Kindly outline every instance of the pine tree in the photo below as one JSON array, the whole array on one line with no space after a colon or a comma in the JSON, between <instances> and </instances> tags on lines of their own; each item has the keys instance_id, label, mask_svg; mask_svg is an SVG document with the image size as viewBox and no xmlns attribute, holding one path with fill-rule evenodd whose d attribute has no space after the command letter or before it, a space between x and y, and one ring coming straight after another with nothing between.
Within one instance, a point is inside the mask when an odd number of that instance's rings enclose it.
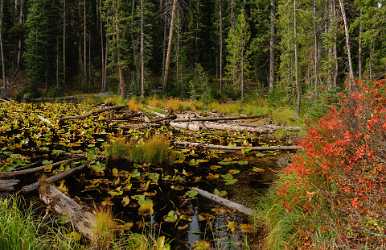
<instances>
[{"instance_id":1,"label":"pine tree","mask_svg":"<svg viewBox=\"0 0 386 250\"><path fill-rule=\"evenodd\" d=\"M32 84L33 90L36 90L36 87L47 80L46 73L47 58L48 38L48 14L47 16L48 2L50 0L33 0L29 2L28 13L26 24L27 33L25 58L27 74Z\"/></svg>"},{"instance_id":2,"label":"pine tree","mask_svg":"<svg viewBox=\"0 0 386 250\"><path fill-rule=\"evenodd\" d=\"M249 51L248 49L251 35L247 21L243 10L238 16L237 21L234 28L230 29L227 40L227 48L228 54L227 58L226 73L228 78L232 80L233 84L239 86L240 90L241 99L244 100L244 95L245 81L248 77L250 69L249 58Z\"/></svg>"}]
</instances>

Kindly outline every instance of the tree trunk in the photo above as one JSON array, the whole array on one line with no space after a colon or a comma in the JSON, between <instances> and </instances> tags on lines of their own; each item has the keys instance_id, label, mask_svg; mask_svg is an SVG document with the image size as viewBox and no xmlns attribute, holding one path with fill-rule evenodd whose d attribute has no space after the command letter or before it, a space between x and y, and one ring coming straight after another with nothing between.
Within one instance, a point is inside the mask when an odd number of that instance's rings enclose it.
<instances>
[{"instance_id":1,"label":"tree trunk","mask_svg":"<svg viewBox=\"0 0 386 250\"><path fill-rule=\"evenodd\" d=\"M141 31L140 38L140 64L141 62L140 71L141 71L140 74L141 74L140 78L141 86L140 85L141 91L141 96L143 99L144 95L144 10L143 1L145 0L140 0L141 15L140 26Z\"/></svg>"},{"instance_id":2,"label":"tree trunk","mask_svg":"<svg viewBox=\"0 0 386 250\"><path fill-rule=\"evenodd\" d=\"M333 87L335 88L337 87L338 73L339 67L338 63L337 50L337 23L336 8L336 4L335 0L332 0L332 10L333 20L332 25L334 25L334 29L333 40L334 38L333 47L333 54L335 67L333 77Z\"/></svg>"},{"instance_id":3,"label":"tree trunk","mask_svg":"<svg viewBox=\"0 0 386 250\"><path fill-rule=\"evenodd\" d=\"M163 81L163 86L164 90L166 89L168 77L169 70L170 64L170 60L172 49L172 45L173 35L174 29L175 15L177 4L177 0L173 0L172 11L171 16L170 27L169 31L168 44L165 62L164 72Z\"/></svg>"},{"instance_id":4,"label":"tree trunk","mask_svg":"<svg viewBox=\"0 0 386 250\"><path fill-rule=\"evenodd\" d=\"M222 0L219 0L219 79L220 83L219 90L220 95L222 94L223 82L223 33L222 6Z\"/></svg>"},{"instance_id":5,"label":"tree trunk","mask_svg":"<svg viewBox=\"0 0 386 250\"><path fill-rule=\"evenodd\" d=\"M87 25L86 8L86 0L84 0L83 3L84 4L83 9L83 72L86 83L88 83L87 66Z\"/></svg>"},{"instance_id":6,"label":"tree trunk","mask_svg":"<svg viewBox=\"0 0 386 250\"><path fill-rule=\"evenodd\" d=\"M269 55L269 92L272 92L274 88L275 74L275 44L276 40L275 33L275 25L276 5L275 0L271 0L270 21L270 36Z\"/></svg>"},{"instance_id":7,"label":"tree trunk","mask_svg":"<svg viewBox=\"0 0 386 250\"><path fill-rule=\"evenodd\" d=\"M101 62L101 90L102 92L106 91L105 72L104 65L105 67L105 59L104 40L103 26L102 15L102 0L99 0L99 24L100 36Z\"/></svg>"},{"instance_id":8,"label":"tree trunk","mask_svg":"<svg viewBox=\"0 0 386 250\"><path fill-rule=\"evenodd\" d=\"M298 55L297 36L297 26L296 7L296 0L293 0L293 22L294 42L294 59L295 77L296 97L296 112L299 117L300 115L300 85L298 77Z\"/></svg>"},{"instance_id":9,"label":"tree trunk","mask_svg":"<svg viewBox=\"0 0 386 250\"><path fill-rule=\"evenodd\" d=\"M236 23L235 8L235 0L230 0L230 18L231 28L234 28Z\"/></svg>"},{"instance_id":10,"label":"tree trunk","mask_svg":"<svg viewBox=\"0 0 386 250\"><path fill-rule=\"evenodd\" d=\"M351 53L350 37L349 34L347 19L344 5L343 0L338 0L339 2L341 12L343 20L345 33L345 37L346 45L347 55L349 66L349 88L351 91L353 86L354 88L354 78L352 62Z\"/></svg>"},{"instance_id":11,"label":"tree trunk","mask_svg":"<svg viewBox=\"0 0 386 250\"><path fill-rule=\"evenodd\" d=\"M5 67L4 50L3 45L3 22L4 6L4 2L5 1L1 0L0 7L0 53L2 68L2 73L3 87L5 91L7 87L7 82L6 78Z\"/></svg>"},{"instance_id":12,"label":"tree trunk","mask_svg":"<svg viewBox=\"0 0 386 250\"><path fill-rule=\"evenodd\" d=\"M244 41L242 45L241 56L241 101L244 101L244 46L245 48Z\"/></svg>"},{"instance_id":13,"label":"tree trunk","mask_svg":"<svg viewBox=\"0 0 386 250\"><path fill-rule=\"evenodd\" d=\"M17 59L16 68L17 70L20 69L22 56L22 38L20 35L18 42L18 48ZM23 25L24 13L24 0L20 0L19 13L19 25L21 26Z\"/></svg>"},{"instance_id":14,"label":"tree trunk","mask_svg":"<svg viewBox=\"0 0 386 250\"><path fill-rule=\"evenodd\" d=\"M318 41L317 26L316 7L316 0L313 0L313 20L314 38L314 63L313 67L314 73L314 85L315 91L317 94L318 88L318 47Z\"/></svg>"},{"instance_id":15,"label":"tree trunk","mask_svg":"<svg viewBox=\"0 0 386 250\"><path fill-rule=\"evenodd\" d=\"M62 45L62 54L63 66L62 64L63 70L63 84L66 84L66 24L67 26L66 18L67 14L66 9L67 8L66 4L66 0L63 0L63 35L62 40L63 38Z\"/></svg>"},{"instance_id":16,"label":"tree trunk","mask_svg":"<svg viewBox=\"0 0 386 250\"><path fill-rule=\"evenodd\" d=\"M362 79L362 20L360 20L359 28L358 41L358 75L359 79ZM362 10L360 10L360 18L362 18Z\"/></svg>"}]
</instances>

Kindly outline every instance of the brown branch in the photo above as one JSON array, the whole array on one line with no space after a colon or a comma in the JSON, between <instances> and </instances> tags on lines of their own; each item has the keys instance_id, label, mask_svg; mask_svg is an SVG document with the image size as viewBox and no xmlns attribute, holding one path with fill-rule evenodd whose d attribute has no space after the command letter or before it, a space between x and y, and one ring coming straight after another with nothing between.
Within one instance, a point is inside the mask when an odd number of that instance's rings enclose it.
<instances>
[{"instance_id":1,"label":"brown branch","mask_svg":"<svg viewBox=\"0 0 386 250\"><path fill-rule=\"evenodd\" d=\"M86 158L83 156L77 156L77 157L70 159L63 160L55 163L50 164L37 167L33 168L29 168L17 171L5 172L0 172L0 178L6 178L13 177L30 174L42 171L46 168L50 166L52 167L56 167L61 165L63 164L67 164L77 160L84 159Z\"/></svg>"},{"instance_id":2,"label":"brown branch","mask_svg":"<svg viewBox=\"0 0 386 250\"><path fill-rule=\"evenodd\" d=\"M81 170L85 168L85 165L83 165L72 169L70 169L54 176L47 178L46 181L49 184L56 182L65 178L75 173L76 172ZM21 192L26 193L28 193L37 190L39 187L40 182L35 182L35 183L28 185L24 186L21 190Z\"/></svg>"},{"instance_id":3,"label":"brown branch","mask_svg":"<svg viewBox=\"0 0 386 250\"><path fill-rule=\"evenodd\" d=\"M8 192L13 191L15 190L15 186L19 184L20 182L20 180L16 179L9 179L7 180L0 180L0 192Z\"/></svg>"},{"instance_id":4,"label":"brown branch","mask_svg":"<svg viewBox=\"0 0 386 250\"><path fill-rule=\"evenodd\" d=\"M228 200L214 194L208 192L204 190L197 188L192 188L192 190L196 191L200 195L208 199L226 207L237 211L244 214L248 216L253 216L254 214L254 210L253 210L235 202Z\"/></svg>"}]
</instances>

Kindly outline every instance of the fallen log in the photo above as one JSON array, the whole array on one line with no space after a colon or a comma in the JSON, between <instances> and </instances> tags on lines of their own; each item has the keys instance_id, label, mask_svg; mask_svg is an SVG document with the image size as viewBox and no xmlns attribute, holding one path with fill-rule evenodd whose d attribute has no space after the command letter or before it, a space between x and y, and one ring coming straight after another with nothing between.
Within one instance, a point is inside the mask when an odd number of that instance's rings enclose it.
<instances>
[{"instance_id":1,"label":"fallen log","mask_svg":"<svg viewBox=\"0 0 386 250\"><path fill-rule=\"evenodd\" d=\"M8 192L15 191L15 186L19 184L20 182L20 180L16 179L10 179L6 180L0 180L0 192Z\"/></svg>"},{"instance_id":2,"label":"fallen log","mask_svg":"<svg viewBox=\"0 0 386 250\"><path fill-rule=\"evenodd\" d=\"M253 210L235 202L228 200L216 195L201 189L197 188L192 188L192 190L196 191L198 194L204 197L221 205L226 207L237 211L248 216L253 216L254 214L254 210Z\"/></svg>"},{"instance_id":3,"label":"fallen log","mask_svg":"<svg viewBox=\"0 0 386 250\"><path fill-rule=\"evenodd\" d=\"M75 173L76 172L81 170L85 168L87 166L83 165L82 166L76 167L68 170L61 173L48 178L46 178L46 182L49 184L56 182L65 178ZM35 183L22 187L21 192L24 193L28 193L37 190L39 187L39 182L35 182Z\"/></svg>"},{"instance_id":4,"label":"fallen log","mask_svg":"<svg viewBox=\"0 0 386 250\"><path fill-rule=\"evenodd\" d=\"M267 116L265 115L259 115L257 116L246 116L228 117L201 117L195 118L179 119L175 119L174 122L186 122L203 121L225 121L244 120L249 120L262 118Z\"/></svg>"},{"instance_id":5,"label":"fallen log","mask_svg":"<svg viewBox=\"0 0 386 250\"><path fill-rule=\"evenodd\" d=\"M207 149L219 150L229 152L239 151L243 150L256 151L262 151L285 150L289 151L290 150L302 150L303 148L299 146L279 146L259 147L251 147L231 146L227 146L211 144L200 143L188 142L174 142L172 143L178 147L199 147Z\"/></svg>"},{"instance_id":6,"label":"fallen log","mask_svg":"<svg viewBox=\"0 0 386 250\"><path fill-rule=\"evenodd\" d=\"M118 110L127 107L123 105L119 105L117 106L113 106L104 108L94 111L92 111L82 115L69 116L60 118L59 122L62 122L66 120L70 120L83 119L93 115L96 115L105 112L114 110Z\"/></svg>"},{"instance_id":7,"label":"fallen log","mask_svg":"<svg viewBox=\"0 0 386 250\"><path fill-rule=\"evenodd\" d=\"M46 182L41 181L39 192L39 196L42 201L51 208L58 214L66 216L77 230L89 240L93 240L93 231L95 227L96 223L95 215L84 208L72 199L60 191L54 186Z\"/></svg>"},{"instance_id":8,"label":"fallen log","mask_svg":"<svg viewBox=\"0 0 386 250\"><path fill-rule=\"evenodd\" d=\"M13 177L30 174L42 171L49 166L54 167L55 167L59 166L63 164L67 164L77 160L85 159L85 157L83 156L79 156L74 158L68 159L50 164L49 165L45 165L33 168L29 168L21 170L8 172L0 172L0 178L6 178Z\"/></svg>"},{"instance_id":9,"label":"fallen log","mask_svg":"<svg viewBox=\"0 0 386 250\"><path fill-rule=\"evenodd\" d=\"M203 129L214 129L218 130L239 131L244 131L258 133L272 133L278 130L295 131L299 131L302 129L299 127L285 127L274 125L266 125L257 127L251 126L245 126L237 124L220 123L210 122L179 122L171 121L170 126L175 128L182 129L186 129L196 131Z\"/></svg>"}]
</instances>

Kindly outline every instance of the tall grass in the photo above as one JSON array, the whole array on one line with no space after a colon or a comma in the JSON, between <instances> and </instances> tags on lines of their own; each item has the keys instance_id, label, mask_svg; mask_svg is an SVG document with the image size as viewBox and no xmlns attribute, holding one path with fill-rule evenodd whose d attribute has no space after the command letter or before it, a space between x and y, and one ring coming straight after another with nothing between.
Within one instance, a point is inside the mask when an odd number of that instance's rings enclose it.
<instances>
[{"instance_id":1,"label":"tall grass","mask_svg":"<svg viewBox=\"0 0 386 250\"><path fill-rule=\"evenodd\" d=\"M26 250L41 249L41 248L37 234L38 230L38 226L34 224L34 220L31 214L31 210L27 210L24 214L20 211L17 205L17 198L6 198L1 200L0 201L0 249L5 250Z\"/></svg>"},{"instance_id":2,"label":"tall grass","mask_svg":"<svg viewBox=\"0 0 386 250\"><path fill-rule=\"evenodd\" d=\"M170 162L174 157L172 152L169 147L170 147L170 141L166 137L157 135L146 140L141 143L127 143L121 140L116 140L106 147L106 153L109 158L113 160L127 160L136 163L148 163L154 165L158 165Z\"/></svg>"}]
</instances>

